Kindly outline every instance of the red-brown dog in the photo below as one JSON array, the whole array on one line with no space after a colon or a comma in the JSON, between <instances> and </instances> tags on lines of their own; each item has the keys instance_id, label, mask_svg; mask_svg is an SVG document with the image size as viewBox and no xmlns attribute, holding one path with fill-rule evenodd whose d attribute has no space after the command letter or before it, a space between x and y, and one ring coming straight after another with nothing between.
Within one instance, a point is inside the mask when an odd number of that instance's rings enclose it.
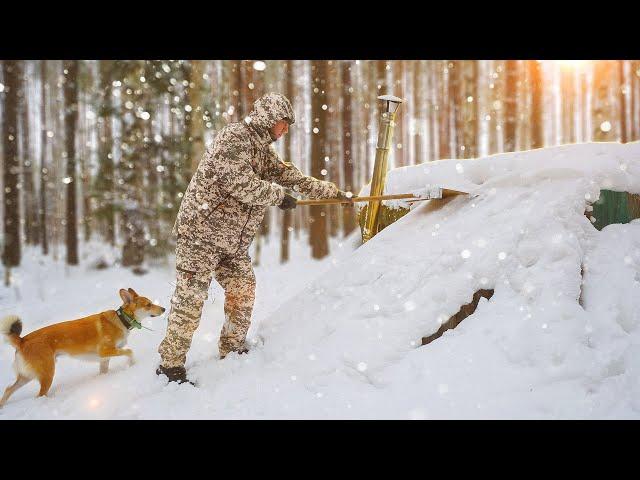
<instances>
[{"instance_id":1,"label":"red-brown dog","mask_svg":"<svg viewBox=\"0 0 640 480\"><path fill-rule=\"evenodd\" d=\"M150 316L160 316L166 309L154 304L147 298L138 295L132 288L126 290L122 289L118 292L124 303L117 311L111 310L79 319L55 324L37 330L21 338L22 322L17 316L9 316L0 321L0 331L16 349L14 368L17 374L16 382L7 388L0 402L1 408L14 392L36 378L40 384L39 396L46 395L50 388L54 377L56 356L63 354L74 356L92 357L100 361L100 373L107 373L110 357L126 355L129 359L129 364L133 365L133 354L131 350L121 348L125 345L130 329L141 328L140 320Z\"/></svg>"}]
</instances>

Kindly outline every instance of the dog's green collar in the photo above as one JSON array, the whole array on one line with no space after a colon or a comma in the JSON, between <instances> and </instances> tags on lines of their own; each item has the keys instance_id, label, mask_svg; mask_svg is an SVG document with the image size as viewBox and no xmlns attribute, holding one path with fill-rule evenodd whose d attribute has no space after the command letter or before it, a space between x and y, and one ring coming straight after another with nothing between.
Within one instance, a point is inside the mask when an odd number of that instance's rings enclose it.
<instances>
[{"instance_id":1,"label":"dog's green collar","mask_svg":"<svg viewBox=\"0 0 640 480\"><path fill-rule=\"evenodd\" d=\"M128 314L120 307L116 312L120 320L129 331L134 328L141 329L142 325L133 317Z\"/></svg>"}]
</instances>

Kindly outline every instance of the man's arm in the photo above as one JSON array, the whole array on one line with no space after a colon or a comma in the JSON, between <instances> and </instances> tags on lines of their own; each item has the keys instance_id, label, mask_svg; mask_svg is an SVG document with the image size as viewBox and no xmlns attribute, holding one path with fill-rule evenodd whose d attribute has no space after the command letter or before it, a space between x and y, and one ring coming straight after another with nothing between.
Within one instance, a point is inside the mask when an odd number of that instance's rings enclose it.
<instances>
[{"instance_id":1,"label":"man's arm","mask_svg":"<svg viewBox=\"0 0 640 480\"><path fill-rule=\"evenodd\" d=\"M283 162L274 149L270 147L269 179L279 185L293 189L312 199L331 198L337 198L340 191L335 184L327 181L319 180L313 177L304 175L297 167L290 163Z\"/></svg>"},{"instance_id":2,"label":"man's arm","mask_svg":"<svg viewBox=\"0 0 640 480\"><path fill-rule=\"evenodd\" d=\"M250 166L251 148L250 141L228 131L223 131L215 143L215 147L206 153L203 160L210 164L206 176L211 178L220 188L242 203L265 206L270 205L278 205L282 203L285 193L283 188L263 180L258 177Z\"/></svg>"}]
</instances>

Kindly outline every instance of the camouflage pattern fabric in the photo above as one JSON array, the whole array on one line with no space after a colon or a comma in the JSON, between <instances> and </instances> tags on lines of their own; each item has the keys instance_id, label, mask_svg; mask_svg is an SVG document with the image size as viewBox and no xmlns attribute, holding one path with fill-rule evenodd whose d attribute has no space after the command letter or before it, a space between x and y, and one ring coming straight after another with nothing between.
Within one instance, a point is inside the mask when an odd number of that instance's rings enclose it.
<instances>
[{"instance_id":1,"label":"camouflage pattern fabric","mask_svg":"<svg viewBox=\"0 0 640 480\"><path fill-rule=\"evenodd\" d=\"M269 93L257 100L252 111L244 121L230 124L221 130L212 145L208 147L184 195L172 233L178 237L176 251L176 288L172 298L166 336L159 348L163 366L167 368L184 365L193 335L199 324L202 308L213 276L225 288L225 323L222 329L219 345L221 358L231 351L242 349L250 322L255 294L255 280L248 251L268 207L279 205L284 197L284 186L313 199L334 198L339 194L335 184L304 175L292 164L281 159L273 147L269 130L277 121L285 119L291 124L295 122L295 115L288 98L276 93Z\"/></svg>"},{"instance_id":2,"label":"camouflage pattern fabric","mask_svg":"<svg viewBox=\"0 0 640 480\"><path fill-rule=\"evenodd\" d=\"M179 236L176 249L176 287L171 300L171 308L168 319L167 333L158 350L165 368L184 366L193 335L199 324L203 306L208 297L208 290L213 276L225 290L225 320L219 342L220 357L224 357L231 351L240 350L243 346L249 326L255 297L255 279L250 258L246 252L240 255L232 256L223 254L209 243L192 240Z\"/></svg>"}]
</instances>

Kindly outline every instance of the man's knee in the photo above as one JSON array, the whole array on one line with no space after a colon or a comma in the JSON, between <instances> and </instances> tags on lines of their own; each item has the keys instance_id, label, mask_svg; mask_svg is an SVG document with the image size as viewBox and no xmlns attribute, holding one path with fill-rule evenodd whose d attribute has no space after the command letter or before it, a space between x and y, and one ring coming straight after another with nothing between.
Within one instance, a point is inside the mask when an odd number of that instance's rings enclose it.
<instances>
[{"instance_id":1,"label":"man's knee","mask_svg":"<svg viewBox=\"0 0 640 480\"><path fill-rule=\"evenodd\" d=\"M234 281L230 282L227 289L225 291L225 295L226 303L230 308L239 310L253 307L255 299L255 289L256 287L255 282L251 283L241 279L234 279Z\"/></svg>"}]
</instances>

